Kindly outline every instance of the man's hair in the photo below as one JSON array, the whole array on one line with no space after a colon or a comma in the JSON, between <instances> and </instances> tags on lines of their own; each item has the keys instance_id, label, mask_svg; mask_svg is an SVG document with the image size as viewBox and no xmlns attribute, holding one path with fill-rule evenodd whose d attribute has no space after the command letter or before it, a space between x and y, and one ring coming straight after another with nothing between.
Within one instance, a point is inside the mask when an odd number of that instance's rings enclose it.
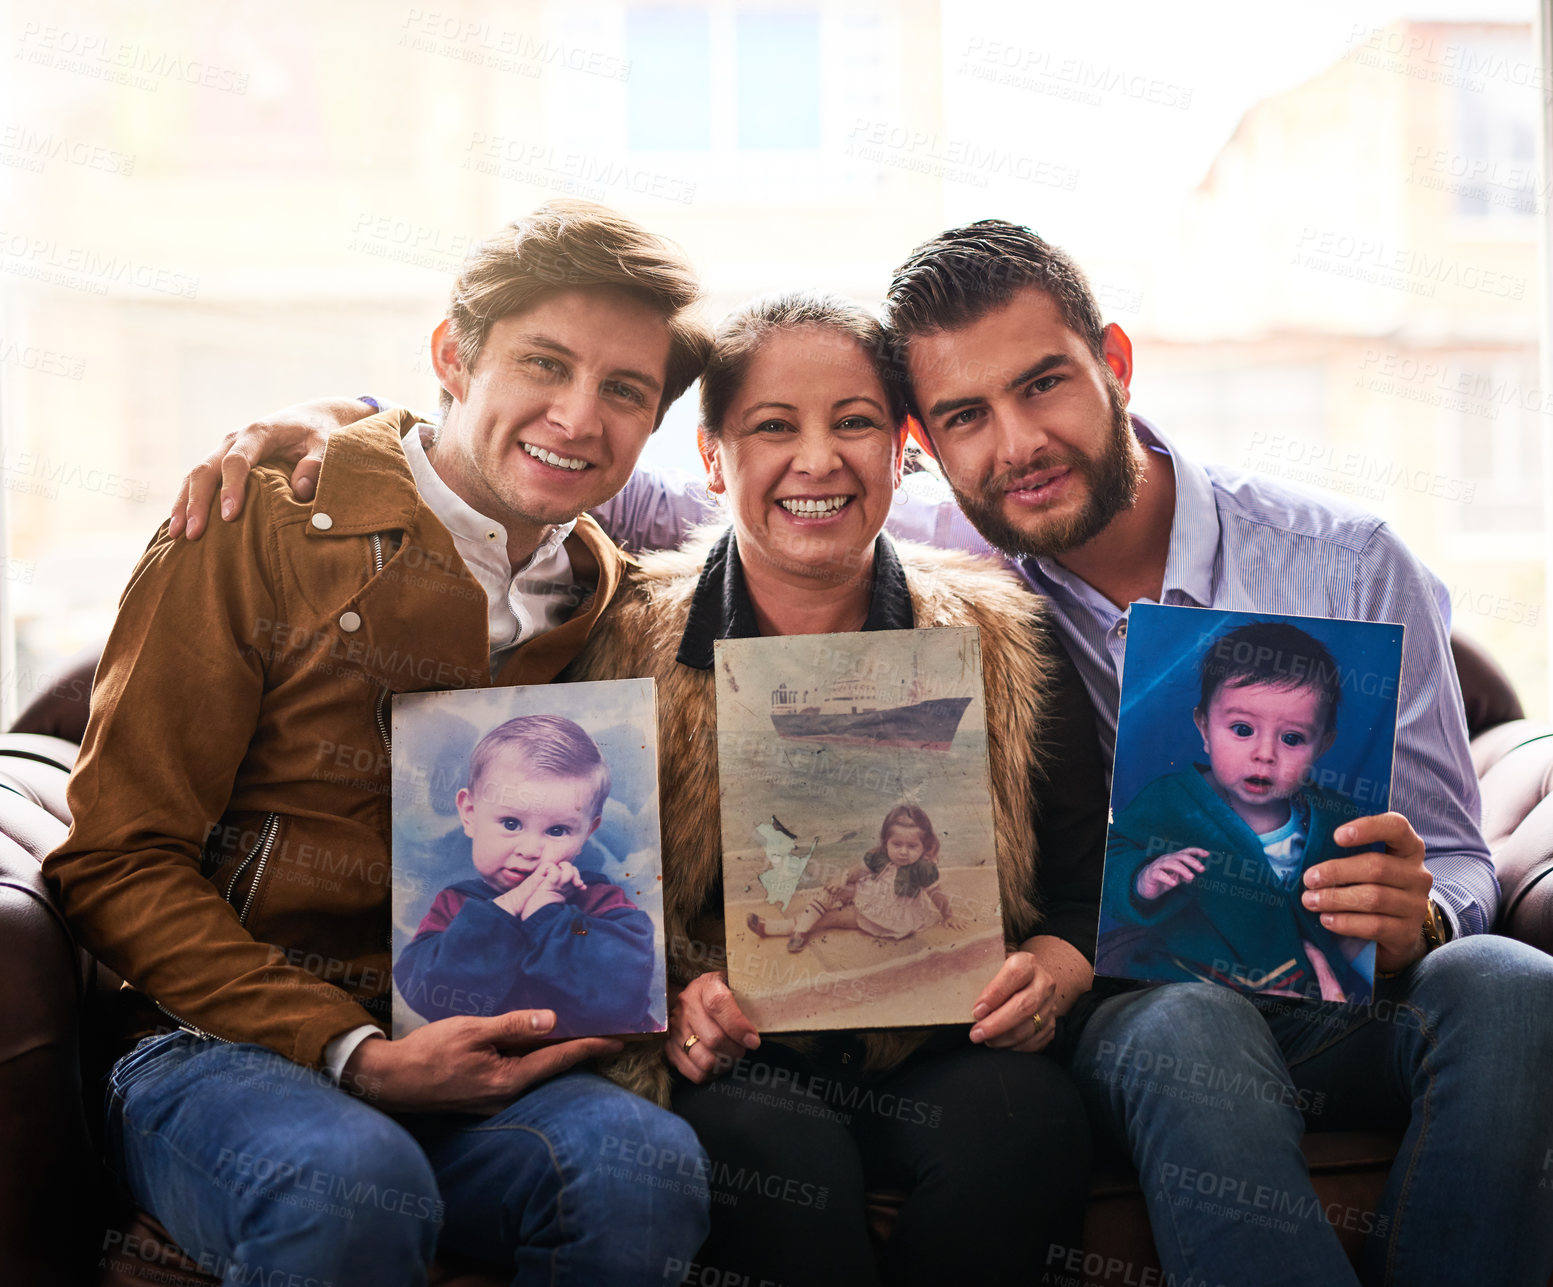
<instances>
[{"instance_id":1,"label":"man's hair","mask_svg":"<svg viewBox=\"0 0 1553 1287\"><path fill-rule=\"evenodd\" d=\"M1341 688L1341 676L1333 656L1324 644L1299 628L1280 622L1255 622L1233 629L1213 641L1202 659L1200 713L1204 717L1215 694L1225 686L1239 688L1259 684L1286 690L1312 688L1321 699L1326 731L1334 733Z\"/></svg>"},{"instance_id":2,"label":"man's hair","mask_svg":"<svg viewBox=\"0 0 1553 1287\"><path fill-rule=\"evenodd\" d=\"M902 374L910 340L922 334L964 328L1006 304L1028 286L1039 289L1055 301L1065 325L1081 337L1097 359L1104 364L1104 325L1098 304L1082 270L1065 252L1043 240L1028 228L1004 220L988 219L948 230L919 245L895 271L886 296L885 317L895 361ZM905 389L913 414L920 416L908 385Z\"/></svg>"},{"instance_id":3,"label":"man's hair","mask_svg":"<svg viewBox=\"0 0 1553 1287\"><path fill-rule=\"evenodd\" d=\"M448 312L463 365L472 371L492 327L502 318L527 310L560 290L612 287L633 295L662 315L670 334L668 368L653 427L660 425L668 407L699 377L711 345L710 327L693 311L702 291L688 258L677 245L603 205L579 200L554 200L510 224L472 250L455 281ZM444 389L441 405L445 413L453 399Z\"/></svg>"},{"instance_id":4,"label":"man's hair","mask_svg":"<svg viewBox=\"0 0 1553 1287\"><path fill-rule=\"evenodd\" d=\"M470 754L468 788L472 797L480 798L478 787L498 756L510 749L523 758L526 768L536 775L572 779L594 778L594 793L589 811L591 817L598 817L612 787L610 771L598 747L585 730L569 719L555 715L531 715L511 719L487 732ZM499 803L519 804L502 796L493 798Z\"/></svg>"},{"instance_id":5,"label":"man's hair","mask_svg":"<svg viewBox=\"0 0 1553 1287\"><path fill-rule=\"evenodd\" d=\"M708 436L720 436L726 415L758 352L772 335L797 327L820 327L855 343L871 361L883 385L892 428L901 425L907 416L904 395L887 347L884 327L877 317L862 306L833 294L805 290L765 295L739 308L718 325L700 385L700 423Z\"/></svg>"}]
</instances>

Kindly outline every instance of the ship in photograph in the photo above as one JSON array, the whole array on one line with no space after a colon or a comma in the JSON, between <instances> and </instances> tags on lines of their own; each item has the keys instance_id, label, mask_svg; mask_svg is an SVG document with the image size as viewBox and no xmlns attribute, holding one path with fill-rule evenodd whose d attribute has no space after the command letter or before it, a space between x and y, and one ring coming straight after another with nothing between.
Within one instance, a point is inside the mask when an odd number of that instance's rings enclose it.
<instances>
[{"instance_id":1,"label":"ship in photograph","mask_svg":"<svg viewBox=\"0 0 1553 1287\"><path fill-rule=\"evenodd\" d=\"M843 679L831 684L816 701L816 690L780 684L772 693L771 722L780 737L792 739L812 739L850 745L870 745L948 751L971 698L963 696L915 700L919 686L914 679L905 704L881 705L876 683L866 679Z\"/></svg>"}]
</instances>

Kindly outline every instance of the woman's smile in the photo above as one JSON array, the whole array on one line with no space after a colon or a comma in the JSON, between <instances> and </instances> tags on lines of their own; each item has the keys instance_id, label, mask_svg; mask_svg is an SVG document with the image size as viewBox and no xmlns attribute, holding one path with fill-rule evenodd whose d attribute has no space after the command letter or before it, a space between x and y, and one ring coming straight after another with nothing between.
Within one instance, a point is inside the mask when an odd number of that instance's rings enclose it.
<instances>
[{"instance_id":1,"label":"woman's smile","mask_svg":"<svg viewBox=\"0 0 1553 1287\"><path fill-rule=\"evenodd\" d=\"M836 518L855 499L850 494L824 497L784 497L778 499L777 505L794 519L807 524L811 524Z\"/></svg>"}]
</instances>

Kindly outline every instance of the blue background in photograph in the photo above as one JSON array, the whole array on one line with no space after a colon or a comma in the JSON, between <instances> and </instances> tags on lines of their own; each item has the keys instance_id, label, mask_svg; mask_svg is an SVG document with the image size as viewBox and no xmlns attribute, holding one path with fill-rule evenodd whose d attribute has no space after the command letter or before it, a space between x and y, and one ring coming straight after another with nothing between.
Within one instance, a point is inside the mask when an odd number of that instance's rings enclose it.
<instances>
[{"instance_id":1,"label":"blue background in photograph","mask_svg":"<svg viewBox=\"0 0 1553 1287\"><path fill-rule=\"evenodd\" d=\"M395 960L443 887L479 876L472 865L471 844L456 813L456 792L467 784L468 759L478 741L495 726L520 715L557 714L575 721L596 742L613 779L600 824L577 859L579 867L596 871L615 883L654 920L660 939L652 1018L664 1022L661 857L657 790L655 709L652 680L623 680L399 695L393 699L393 761L395 782L393 814L393 947ZM428 813L414 784L401 791L403 773L432 779ZM395 989L396 1013L411 1016ZM644 850L651 863L640 861Z\"/></svg>"},{"instance_id":2,"label":"blue background in photograph","mask_svg":"<svg viewBox=\"0 0 1553 1287\"><path fill-rule=\"evenodd\" d=\"M1117 814L1153 779L1207 761L1192 715L1200 697L1202 661L1212 642L1235 628L1258 620L1293 624L1327 646L1344 676L1372 677L1366 694L1358 684L1344 682L1337 712L1337 737L1331 748L1313 764L1317 783L1353 797L1355 783L1366 784L1359 814L1384 812L1389 798L1404 627L1399 625L1137 603L1130 612L1112 791L1112 811ZM1390 688L1372 678L1390 677Z\"/></svg>"}]
</instances>

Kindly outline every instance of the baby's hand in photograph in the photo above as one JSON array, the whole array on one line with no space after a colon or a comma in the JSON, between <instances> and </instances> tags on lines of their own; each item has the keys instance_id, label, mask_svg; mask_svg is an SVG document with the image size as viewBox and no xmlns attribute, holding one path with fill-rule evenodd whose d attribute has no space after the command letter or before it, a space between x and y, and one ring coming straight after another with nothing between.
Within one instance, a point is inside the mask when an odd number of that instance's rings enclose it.
<instances>
[{"instance_id":1,"label":"baby's hand in photograph","mask_svg":"<svg viewBox=\"0 0 1553 1287\"><path fill-rule=\"evenodd\" d=\"M1200 848L1189 847L1160 856L1142 869L1136 881L1137 895L1146 900L1154 900L1169 890L1192 881L1205 870L1204 862L1209 856L1208 851Z\"/></svg>"},{"instance_id":2,"label":"baby's hand in photograph","mask_svg":"<svg viewBox=\"0 0 1553 1287\"><path fill-rule=\"evenodd\" d=\"M519 884L499 895L492 902L510 915L517 917L522 915L531 896L536 891L532 875Z\"/></svg>"},{"instance_id":3,"label":"baby's hand in photograph","mask_svg":"<svg viewBox=\"0 0 1553 1287\"><path fill-rule=\"evenodd\" d=\"M540 907L565 901L565 895L559 891L568 884L581 888L587 888L572 863L550 863L539 866L517 885L495 898L493 902L511 915L525 919Z\"/></svg>"},{"instance_id":4,"label":"baby's hand in photograph","mask_svg":"<svg viewBox=\"0 0 1553 1287\"><path fill-rule=\"evenodd\" d=\"M586 885L574 865L569 862L548 863L535 871L522 885L532 885L532 892L519 915L525 921L543 907L564 903L567 897L566 890L570 887L585 889Z\"/></svg>"}]
</instances>

